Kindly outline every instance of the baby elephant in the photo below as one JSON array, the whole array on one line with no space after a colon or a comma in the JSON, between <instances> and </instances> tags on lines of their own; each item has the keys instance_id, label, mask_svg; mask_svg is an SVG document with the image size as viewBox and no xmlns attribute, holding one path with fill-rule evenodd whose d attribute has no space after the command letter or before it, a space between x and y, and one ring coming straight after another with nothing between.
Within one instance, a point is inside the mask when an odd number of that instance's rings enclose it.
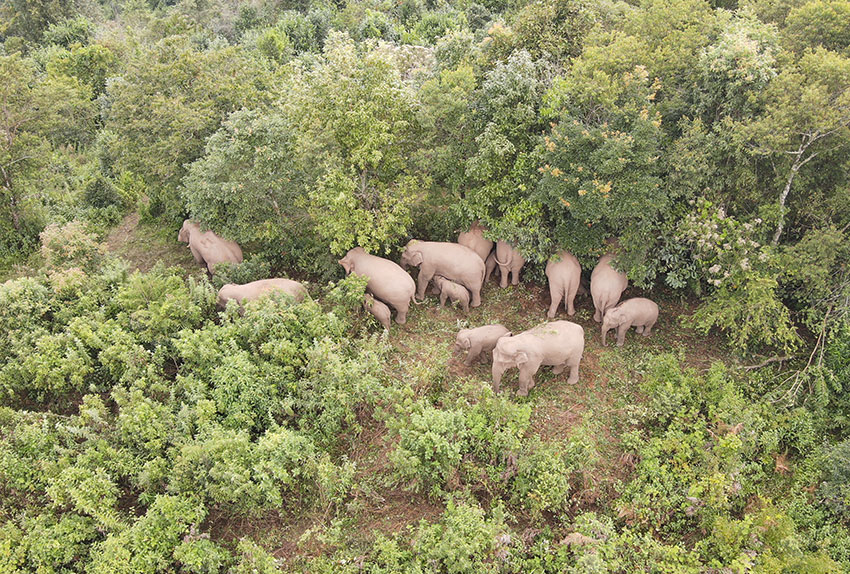
<instances>
[{"instance_id":1,"label":"baby elephant","mask_svg":"<svg viewBox=\"0 0 850 574\"><path fill-rule=\"evenodd\" d=\"M541 366L547 365L554 366L553 374L559 374L569 367L570 373L567 384L577 383L579 376L579 365L584 351L584 330L580 325L567 321L555 321L542 324L514 336L499 338L493 352L493 362L492 371L494 392L498 394L503 373L509 368L519 367L519 396L527 396L528 392L534 385L534 376Z\"/></svg>"},{"instance_id":2,"label":"baby elephant","mask_svg":"<svg viewBox=\"0 0 850 574\"><path fill-rule=\"evenodd\" d=\"M443 307L447 298L454 302L460 302L464 312L468 314L469 308L469 303L470 299L468 290L461 285L445 278L441 276L435 276L433 280L440 292L440 305Z\"/></svg>"},{"instance_id":3,"label":"baby elephant","mask_svg":"<svg viewBox=\"0 0 850 574\"><path fill-rule=\"evenodd\" d=\"M617 346L623 346L626 333L630 327L635 326L638 333L648 336L657 320L659 311L657 304L647 298L633 298L624 301L618 305L607 310L604 315L602 325L602 345L606 346L606 337L607 331L613 328L617 328Z\"/></svg>"},{"instance_id":4,"label":"baby elephant","mask_svg":"<svg viewBox=\"0 0 850 574\"><path fill-rule=\"evenodd\" d=\"M253 300L276 291L286 293L292 296L296 302L301 303L307 294L306 288L299 282L283 278L271 278L243 284L225 284L218 292L218 306L224 308L229 300L235 300L242 309L245 301Z\"/></svg>"},{"instance_id":5,"label":"baby elephant","mask_svg":"<svg viewBox=\"0 0 850 574\"><path fill-rule=\"evenodd\" d=\"M489 356L500 338L512 336L511 332L501 324L494 324L471 329L463 329L457 333L455 348L459 350L468 350L464 364L469 366L482 355Z\"/></svg>"},{"instance_id":6,"label":"baby elephant","mask_svg":"<svg viewBox=\"0 0 850 574\"><path fill-rule=\"evenodd\" d=\"M391 312L388 306L379 300L375 299L371 294L366 294L364 298L363 305L364 309L368 310L379 322L383 326L385 330L389 331L391 322Z\"/></svg>"}]
</instances>

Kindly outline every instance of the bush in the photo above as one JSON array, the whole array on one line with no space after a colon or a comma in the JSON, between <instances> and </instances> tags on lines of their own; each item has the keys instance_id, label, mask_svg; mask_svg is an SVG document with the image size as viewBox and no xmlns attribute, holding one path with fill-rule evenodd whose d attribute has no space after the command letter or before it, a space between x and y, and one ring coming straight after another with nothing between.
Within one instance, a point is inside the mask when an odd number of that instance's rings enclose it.
<instances>
[{"instance_id":1,"label":"bush","mask_svg":"<svg viewBox=\"0 0 850 574\"><path fill-rule=\"evenodd\" d=\"M41 253L46 265L51 268L59 268L77 266L88 272L94 271L103 260L106 253L106 246L88 231L85 224L76 220L60 226L56 224L49 224L40 235L42 245Z\"/></svg>"}]
</instances>

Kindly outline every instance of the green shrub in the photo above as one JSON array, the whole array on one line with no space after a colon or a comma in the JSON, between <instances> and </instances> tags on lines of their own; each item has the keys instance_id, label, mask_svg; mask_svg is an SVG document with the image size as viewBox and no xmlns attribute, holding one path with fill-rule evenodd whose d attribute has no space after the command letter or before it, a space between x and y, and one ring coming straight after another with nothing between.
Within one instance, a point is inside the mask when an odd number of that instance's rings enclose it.
<instances>
[{"instance_id":1,"label":"green shrub","mask_svg":"<svg viewBox=\"0 0 850 574\"><path fill-rule=\"evenodd\" d=\"M543 443L538 440L526 446L526 451L517 458L516 476L512 482L512 498L514 502L531 513L532 517L539 519L543 511L558 515L567 511L571 502L570 495L571 491L570 478L574 469L569 467L564 456L564 446L557 443Z\"/></svg>"},{"instance_id":2,"label":"green shrub","mask_svg":"<svg viewBox=\"0 0 850 574\"><path fill-rule=\"evenodd\" d=\"M206 509L195 500L176 496L160 495L153 502L143 517L139 518L131 527L119 533L109 535L104 541L93 546L92 551L92 561L88 571L94 574L114 574L118 573L151 574L171 569L173 562L173 552L180 545L184 535L201 523L206 515Z\"/></svg>"},{"instance_id":3,"label":"green shrub","mask_svg":"<svg viewBox=\"0 0 850 574\"><path fill-rule=\"evenodd\" d=\"M457 410L442 410L426 405L418 405L410 413L401 418L392 420L388 424L398 432L399 440L395 450L389 455L398 478L408 481L408 487L418 491L424 490L432 494L436 494L447 488L451 489L450 481L456 481L462 457L468 446L468 433L464 412Z\"/></svg>"},{"instance_id":4,"label":"green shrub","mask_svg":"<svg viewBox=\"0 0 850 574\"><path fill-rule=\"evenodd\" d=\"M56 268L78 266L89 272L95 270L102 260L106 252L106 246L99 242L93 234L89 233L84 223L77 221L73 221L61 226L54 224L48 225L40 235L42 244L41 253L47 267Z\"/></svg>"}]
</instances>

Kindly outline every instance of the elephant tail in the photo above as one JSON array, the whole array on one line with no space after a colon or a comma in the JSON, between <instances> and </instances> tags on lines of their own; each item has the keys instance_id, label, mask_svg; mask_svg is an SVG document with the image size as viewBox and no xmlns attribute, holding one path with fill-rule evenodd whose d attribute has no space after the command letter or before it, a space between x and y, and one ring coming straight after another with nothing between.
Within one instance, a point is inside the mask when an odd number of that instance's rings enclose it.
<instances>
[{"instance_id":1,"label":"elephant tail","mask_svg":"<svg viewBox=\"0 0 850 574\"><path fill-rule=\"evenodd\" d=\"M424 303L425 302L424 298L421 302L416 300L415 293L412 297L411 295L411 301L416 305L420 305Z\"/></svg>"},{"instance_id":2,"label":"elephant tail","mask_svg":"<svg viewBox=\"0 0 850 574\"><path fill-rule=\"evenodd\" d=\"M497 250L492 253L494 254L494 258L496 262L499 266L508 266L511 264L512 260L513 252L509 251L508 257L506 262L503 262L498 259Z\"/></svg>"}]
</instances>

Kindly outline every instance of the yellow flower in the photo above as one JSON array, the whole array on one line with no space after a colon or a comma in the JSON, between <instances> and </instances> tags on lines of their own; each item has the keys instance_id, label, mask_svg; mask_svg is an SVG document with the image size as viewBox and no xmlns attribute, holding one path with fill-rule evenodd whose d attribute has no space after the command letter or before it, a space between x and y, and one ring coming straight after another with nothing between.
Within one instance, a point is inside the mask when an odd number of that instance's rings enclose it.
<instances>
[{"instance_id":1,"label":"yellow flower","mask_svg":"<svg viewBox=\"0 0 850 574\"><path fill-rule=\"evenodd\" d=\"M578 191L578 195L581 196L582 196L586 195L587 191L583 189L579 189Z\"/></svg>"}]
</instances>

